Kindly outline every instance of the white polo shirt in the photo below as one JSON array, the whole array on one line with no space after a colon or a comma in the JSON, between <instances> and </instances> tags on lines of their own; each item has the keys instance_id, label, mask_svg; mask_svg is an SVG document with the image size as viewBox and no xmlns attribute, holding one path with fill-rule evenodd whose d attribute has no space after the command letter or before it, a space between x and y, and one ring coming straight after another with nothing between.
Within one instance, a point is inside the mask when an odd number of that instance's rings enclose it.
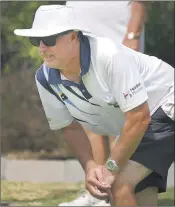
<instances>
[{"instance_id":1,"label":"white polo shirt","mask_svg":"<svg viewBox=\"0 0 175 207\"><path fill-rule=\"evenodd\" d=\"M121 45L117 46L109 38L88 36L80 35L80 42L81 78L82 81L78 84L72 82L68 80L62 75L58 69L48 68L44 63L36 73L36 82L43 107L49 122L50 128L54 130L60 129L69 125L75 119L81 124L95 133L105 135L117 135L121 132L125 119L124 113L135 108L146 101L148 102L150 113L153 114L157 108L159 108L165 100L165 97L169 95L170 91L174 85L174 68L173 68L158 58L140 53Z\"/></svg>"}]
</instances>

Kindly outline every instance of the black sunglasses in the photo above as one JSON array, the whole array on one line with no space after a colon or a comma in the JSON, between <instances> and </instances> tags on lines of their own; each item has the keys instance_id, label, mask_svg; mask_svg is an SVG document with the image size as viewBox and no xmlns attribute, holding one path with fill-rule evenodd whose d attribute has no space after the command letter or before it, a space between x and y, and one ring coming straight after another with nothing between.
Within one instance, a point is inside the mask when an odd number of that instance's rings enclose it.
<instances>
[{"instance_id":1,"label":"black sunglasses","mask_svg":"<svg viewBox=\"0 0 175 207\"><path fill-rule=\"evenodd\" d=\"M32 45L37 47L41 46L40 45L41 40L45 45L51 47L51 46L55 46L56 44L56 40L60 37L67 34L73 30L68 30L70 31L66 31L55 35L43 37L29 37L29 39Z\"/></svg>"}]
</instances>

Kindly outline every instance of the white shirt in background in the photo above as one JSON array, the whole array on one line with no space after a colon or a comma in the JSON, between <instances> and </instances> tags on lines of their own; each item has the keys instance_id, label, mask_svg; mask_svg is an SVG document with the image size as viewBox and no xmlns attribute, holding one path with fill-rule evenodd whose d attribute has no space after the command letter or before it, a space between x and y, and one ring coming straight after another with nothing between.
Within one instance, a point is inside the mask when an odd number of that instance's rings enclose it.
<instances>
[{"instance_id":1,"label":"white shirt in background","mask_svg":"<svg viewBox=\"0 0 175 207\"><path fill-rule=\"evenodd\" d=\"M127 27L130 16L131 7L129 3L129 1L67 1L65 5L73 7L76 10L77 18L81 19L91 30L92 32L98 36L104 36L109 37L117 43L121 43L123 40L127 30Z\"/></svg>"}]
</instances>

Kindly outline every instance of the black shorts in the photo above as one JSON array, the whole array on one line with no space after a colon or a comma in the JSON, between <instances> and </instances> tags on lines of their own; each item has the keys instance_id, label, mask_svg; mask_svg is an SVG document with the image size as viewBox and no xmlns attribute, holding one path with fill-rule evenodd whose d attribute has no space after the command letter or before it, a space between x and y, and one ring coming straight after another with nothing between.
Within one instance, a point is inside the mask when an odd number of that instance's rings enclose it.
<instances>
[{"instance_id":1,"label":"black shorts","mask_svg":"<svg viewBox=\"0 0 175 207\"><path fill-rule=\"evenodd\" d=\"M141 164L152 170L153 172L143 180L136 186L135 192L139 192L144 189L151 186L158 187L159 192L166 192L166 187L168 171L170 167L174 160L174 148L175 130L174 121L168 117L162 109L163 108L159 108L151 117L151 121L147 130L140 144L134 154L132 155L131 160L132 160Z\"/></svg>"}]
</instances>

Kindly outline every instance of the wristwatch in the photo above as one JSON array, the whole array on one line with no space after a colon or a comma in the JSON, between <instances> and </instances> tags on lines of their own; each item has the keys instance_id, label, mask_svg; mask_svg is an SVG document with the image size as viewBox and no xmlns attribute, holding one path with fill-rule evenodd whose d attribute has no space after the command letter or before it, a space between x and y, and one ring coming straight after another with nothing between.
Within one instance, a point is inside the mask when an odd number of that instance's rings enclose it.
<instances>
[{"instance_id":1,"label":"wristwatch","mask_svg":"<svg viewBox=\"0 0 175 207\"><path fill-rule=\"evenodd\" d=\"M131 32L127 34L127 37L129 40L138 39L140 38L140 34L132 32Z\"/></svg>"},{"instance_id":2,"label":"wristwatch","mask_svg":"<svg viewBox=\"0 0 175 207\"><path fill-rule=\"evenodd\" d=\"M113 160L110 158L109 158L106 163L106 165L107 169L111 171L111 172L115 172L119 170L119 166L116 164L115 160Z\"/></svg>"}]
</instances>

